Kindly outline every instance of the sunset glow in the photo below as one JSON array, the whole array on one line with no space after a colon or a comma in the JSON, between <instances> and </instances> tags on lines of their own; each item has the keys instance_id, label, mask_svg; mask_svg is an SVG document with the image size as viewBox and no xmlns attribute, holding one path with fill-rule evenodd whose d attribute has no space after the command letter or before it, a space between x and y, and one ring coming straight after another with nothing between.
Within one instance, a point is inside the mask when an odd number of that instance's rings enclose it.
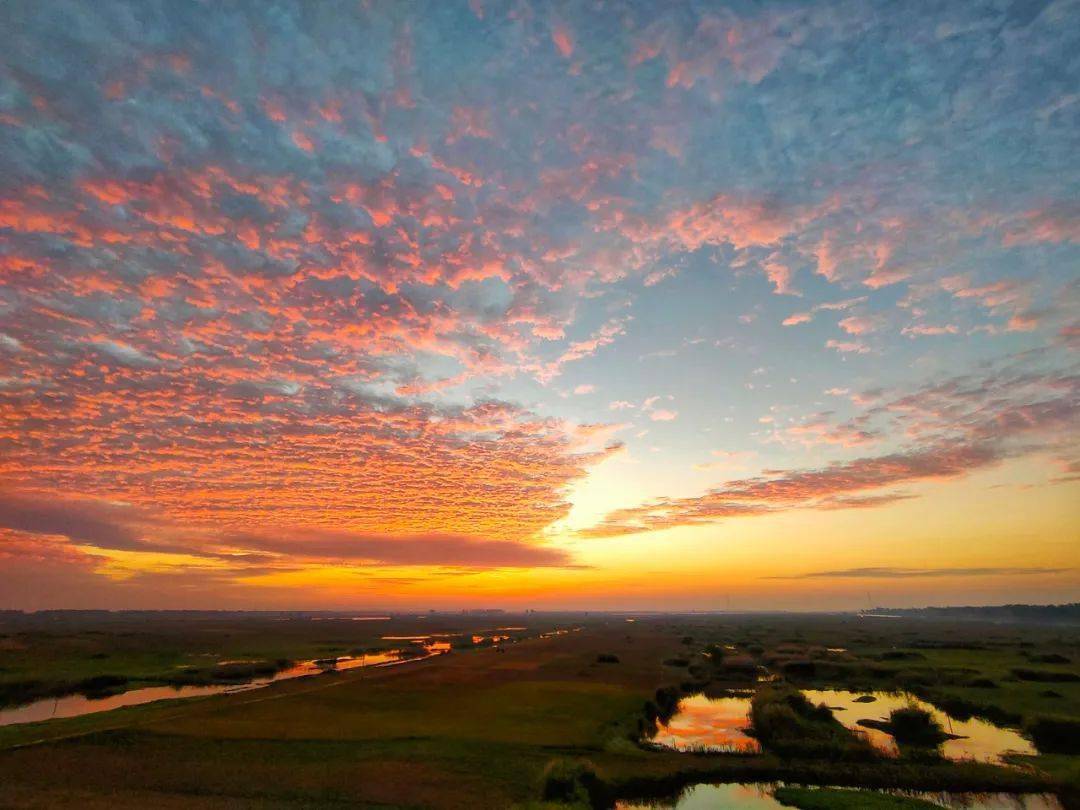
<instances>
[{"instance_id":1,"label":"sunset glow","mask_svg":"<svg viewBox=\"0 0 1080 810\"><path fill-rule=\"evenodd\" d=\"M950 3L918 16L890 4L533 4L516 2L148 4L106 1L2 5L0 16L0 360L0 608L315 608L850 609L871 606L1075 601L1080 585L1080 136L1075 3Z\"/></svg>"}]
</instances>

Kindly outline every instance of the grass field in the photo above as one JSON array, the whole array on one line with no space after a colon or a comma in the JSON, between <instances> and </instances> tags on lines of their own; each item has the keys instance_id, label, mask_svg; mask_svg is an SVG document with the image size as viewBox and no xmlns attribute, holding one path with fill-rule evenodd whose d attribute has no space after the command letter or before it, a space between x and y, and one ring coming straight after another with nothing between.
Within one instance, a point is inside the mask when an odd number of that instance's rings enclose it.
<instances>
[{"instance_id":1,"label":"grass field","mask_svg":"<svg viewBox=\"0 0 1080 810\"><path fill-rule=\"evenodd\" d=\"M786 661L843 659L853 680L878 667L902 673L969 670L1001 682L997 689L982 689L1025 720L1044 711L1034 690L1048 686L1008 680L1026 650L1075 658L1076 640L1068 631L1031 631L975 625L953 628L820 617L642 617L632 624L616 617L531 618L533 638L495 648L467 650L387 669L348 671L289 681L242 694L161 703L39 724L0 728L0 807L312 807L329 806L492 808L541 806L551 769L568 766L587 775L577 795L602 806L616 797L665 796L692 782L780 779L811 784L938 789L1062 790L1076 772L1074 756L1032 757L1034 768L1014 769L985 765L882 760L844 763L809 757L698 755L645 750L634 742L658 687L748 685L744 667L712 664L698 652L713 643L736 647L727 658L748 656L779 673ZM361 634L391 634L383 628L287 628L280 634L250 627L226 631L237 645L221 644L213 652L279 654L295 659L330 646L356 644ZM957 633L989 650L918 649L921 658L881 660L884 652L909 649L904 642L944 644ZM1078 718L1076 683L1050 684L1064 697L1053 700L1061 716ZM580 625L581 631L541 639L537 634L550 624ZM521 616L480 623L519 625ZM285 648L302 634L301 654ZM879 674L871 676L879 688L894 681ZM615 655L619 663L599 663L600 654ZM1075 664L1054 664L1063 671L1075 671Z\"/></svg>"}]
</instances>

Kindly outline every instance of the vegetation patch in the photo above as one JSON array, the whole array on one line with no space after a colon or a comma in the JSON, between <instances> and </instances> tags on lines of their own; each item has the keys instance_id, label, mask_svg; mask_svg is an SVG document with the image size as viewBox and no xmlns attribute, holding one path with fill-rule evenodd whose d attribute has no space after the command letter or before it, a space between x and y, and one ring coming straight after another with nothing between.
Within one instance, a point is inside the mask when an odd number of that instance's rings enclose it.
<instances>
[{"instance_id":1,"label":"vegetation patch","mask_svg":"<svg viewBox=\"0 0 1080 810\"><path fill-rule=\"evenodd\" d=\"M1026 732L1040 752L1064 754L1080 754L1080 720L1056 717L1039 717L1027 725Z\"/></svg>"},{"instance_id":2,"label":"vegetation patch","mask_svg":"<svg viewBox=\"0 0 1080 810\"><path fill-rule=\"evenodd\" d=\"M916 706L908 706L892 710L888 721L870 720L859 720L859 725L884 731L892 735L898 744L923 748L934 748L947 739L955 737L946 733L930 712Z\"/></svg>"},{"instance_id":3,"label":"vegetation patch","mask_svg":"<svg viewBox=\"0 0 1080 810\"><path fill-rule=\"evenodd\" d=\"M1013 675L1021 680L1040 682L1065 683L1080 682L1080 675L1073 672L1068 672L1044 670L1038 670L1027 668L1015 668L1011 670Z\"/></svg>"},{"instance_id":4,"label":"vegetation patch","mask_svg":"<svg viewBox=\"0 0 1080 810\"><path fill-rule=\"evenodd\" d=\"M839 760L873 760L876 754L866 740L853 734L835 719L827 706L813 704L798 690L785 685L758 690L751 702L751 715L754 734L765 749L786 757L826 757Z\"/></svg>"},{"instance_id":5,"label":"vegetation patch","mask_svg":"<svg viewBox=\"0 0 1080 810\"><path fill-rule=\"evenodd\" d=\"M775 790L774 797L782 804L806 810L924 810L930 808L939 809L941 805L920 799L870 791L820 788L782 787Z\"/></svg>"},{"instance_id":6,"label":"vegetation patch","mask_svg":"<svg viewBox=\"0 0 1080 810\"><path fill-rule=\"evenodd\" d=\"M542 798L546 801L566 804L592 806L594 798L598 793L600 783L595 768L591 763L581 760L560 759L551 760L545 768L543 775Z\"/></svg>"}]
</instances>

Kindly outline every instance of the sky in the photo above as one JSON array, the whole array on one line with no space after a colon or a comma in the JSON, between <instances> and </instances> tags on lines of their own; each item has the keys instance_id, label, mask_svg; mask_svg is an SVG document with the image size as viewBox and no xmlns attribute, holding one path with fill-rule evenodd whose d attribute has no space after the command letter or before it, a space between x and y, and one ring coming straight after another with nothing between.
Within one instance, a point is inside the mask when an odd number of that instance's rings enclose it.
<instances>
[{"instance_id":1,"label":"sky","mask_svg":"<svg viewBox=\"0 0 1080 810\"><path fill-rule=\"evenodd\" d=\"M0 4L0 608L123 608L793 610L1080 600L1080 4L1077 0L907 3L823 2L201 2L169 0L14 0Z\"/></svg>"}]
</instances>

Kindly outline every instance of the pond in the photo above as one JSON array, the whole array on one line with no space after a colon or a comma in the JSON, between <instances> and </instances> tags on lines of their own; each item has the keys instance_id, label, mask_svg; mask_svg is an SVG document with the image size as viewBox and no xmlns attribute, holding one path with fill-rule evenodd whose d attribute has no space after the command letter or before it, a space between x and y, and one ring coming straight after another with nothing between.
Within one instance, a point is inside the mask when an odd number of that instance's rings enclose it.
<instances>
[{"instance_id":1,"label":"pond","mask_svg":"<svg viewBox=\"0 0 1080 810\"><path fill-rule=\"evenodd\" d=\"M449 644L445 642L432 642L418 648L421 654L408 654L400 650L389 650L365 655L303 661L281 670L270 676L257 678L242 683L189 686L158 686L133 689L119 694L96 698L77 694L39 700L20 706L0 709L0 726L28 723L78 716L159 701L243 692L261 688L278 681L316 675L326 672L368 667L390 666L427 658L449 651Z\"/></svg>"},{"instance_id":2,"label":"pond","mask_svg":"<svg viewBox=\"0 0 1080 810\"><path fill-rule=\"evenodd\" d=\"M886 720L892 710L913 704L931 713L945 731L961 738L946 740L941 747L942 755L951 760L972 760L997 764L1004 763L1003 754L1010 752L1032 755L1038 753L1033 745L1016 730L1000 727L981 719L958 720L930 704L904 692L890 693L883 692L861 693L842 690L803 690L806 697L814 703L823 703L834 710L834 715L845 727L865 733L872 744L881 751L891 756L899 754L896 743L887 732L858 725L859 720ZM875 698L872 702L862 702L867 696Z\"/></svg>"},{"instance_id":3,"label":"pond","mask_svg":"<svg viewBox=\"0 0 1080 810\"><path fill-rule=\"evenodd\" d=\"M787 807L774 798L773 793L779 785L774 783L702 784L687 787L675 800L617 802L616 810L774 810ZM969 793L965 792L943 793L904 791L889 791L889 793L922 799L952 810L1062 810L1062 806L1056 797L1050 794Z\"/></svg>"},{"instance_id":4,"label":"pond","mask_svg":"<svg viewBox=\"0 0 1080 810\"><path fill-rule=\"evenodd\" d=\"M756 739L746 734L745 730L749 725L750 698L746 696L712 697L699 694L684 698L680 701L674 714L665 724L658 721L656 733L650 738L651 742L676 750L751 753L760 751L760 746Z\"/></svg>"}]
</instances>

